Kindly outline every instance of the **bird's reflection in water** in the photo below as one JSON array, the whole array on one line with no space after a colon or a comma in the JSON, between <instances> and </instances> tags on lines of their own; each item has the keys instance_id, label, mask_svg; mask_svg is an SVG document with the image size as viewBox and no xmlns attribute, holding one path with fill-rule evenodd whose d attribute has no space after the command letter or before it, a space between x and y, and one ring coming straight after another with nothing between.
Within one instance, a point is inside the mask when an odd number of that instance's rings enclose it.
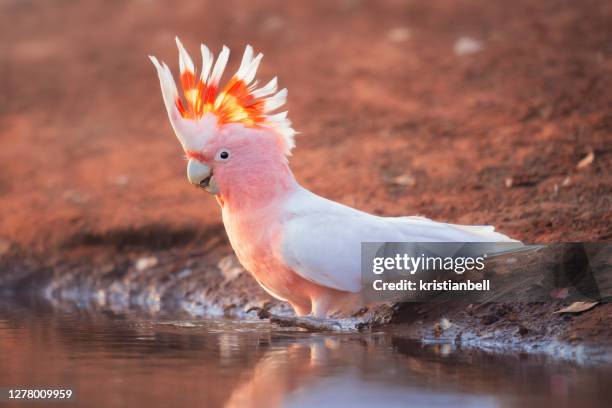
<instances>
[{"instance_id":1,"label":"bird's reflection in water","mask_svg":"<svg viewBox=\"0 0 612 408\"><path fill-rule=\"evenodd\" d=\"M12 305L5 307L0 303L0 383L18 386L53 385L74 387L80 403L89 406L202 406L219 407L332 406L401 406L407 403L424 406L512 406L547 402L566 405L578 402L594 405L612 398L612 370L610 366L586 366L536 355L505 354L458 348L449 344L424 345L391 332L356 334L313 334L276 328L262 322L190 320L158 320L140 317L103 314L95 311L34 311Z\"/></svg>"},{"instance_id":2,"label":"bird's reflection in water","mask_svg":"<svg viewBox=\"0 0 612 408\"><path fill-rule=\"evenodd\" d=\"M611 367L579 367L575 363L558 361L544 356L532 355L498 355L472 349L463 350L450 344L434 344L426 346L419 342L391 334L381 333L361 336L346 335L336 336L317 335L291 342L281 341L273 342L238 386L234 388L226 403L225 407L328 406L333 401L336 406L361 406L373 404L383 406L403 406L407 403L429 406L512 406L545 402L564 404L576 400L596 406L600 405L602 396L612 397L609 387L612 383L603 375L612 373Z\"/></svg>"},{"instance_id":3,"label":"bird's reflection in water","mask_svg":"<svg viewBox=\"0 0 612 408\"><path fill-rule=\"evenodd\" d=\"M337 339L331 338L316 338L312 340L296 342L282 347L273 347L261 357L254 368L244 382L234 389L225 406L230 407L267 406L272 407L281 406L288 396L300 387L306 387L316 379L321 377L333 363L335 357L332 353L340 347L340 343Z\"/></svg>"}]
</instances>

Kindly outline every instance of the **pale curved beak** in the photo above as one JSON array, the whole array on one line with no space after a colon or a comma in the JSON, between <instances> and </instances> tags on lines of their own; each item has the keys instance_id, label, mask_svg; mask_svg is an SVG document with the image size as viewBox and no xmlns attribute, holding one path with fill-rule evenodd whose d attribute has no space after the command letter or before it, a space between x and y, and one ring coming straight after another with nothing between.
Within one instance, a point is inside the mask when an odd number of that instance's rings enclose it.
<instances>
[{"instance_id":1,"label":"pale curved beak","mask_svg":"<svg viewBox=\"0 0 612 408\"><path fill-rule=\"evenodd\" d=\"M213 176L212 171L210 167L195 159L189 159L187 167L187 176L190 183L198 187L203 189L212 194L218 194L218 189Z\"/></svg>"}]
</instances>

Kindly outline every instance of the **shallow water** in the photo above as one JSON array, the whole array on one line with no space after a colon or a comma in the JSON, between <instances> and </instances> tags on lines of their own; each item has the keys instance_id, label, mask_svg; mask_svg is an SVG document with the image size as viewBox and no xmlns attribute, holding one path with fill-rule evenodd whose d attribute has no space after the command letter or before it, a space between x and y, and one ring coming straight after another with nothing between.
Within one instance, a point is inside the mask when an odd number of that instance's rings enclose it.
<instances>
[{"instance_id":1,"label":"shallow water","mask_svg":"<svg viewBox=\"0 0 612 408\"><path fill-rule=\"evenodd\" d=\"M175 406L238 407L411 406L446 407L545 406L555 404L562 406L606 406L612 397L612 366L587 366L537 355L501 355L440 344L426 346L395 333L345 334L334 335L312 334L276 328L258 321L151 319L136 315L118 315L103 312L71 309L62 311L42 306L24 306L2 301L0 305L0 388L69 388L75 391L76 403L37 404L41 406L135 406L158 407ZM30 406L19 401L8 406Z\"/></svg>"}]
</instances>

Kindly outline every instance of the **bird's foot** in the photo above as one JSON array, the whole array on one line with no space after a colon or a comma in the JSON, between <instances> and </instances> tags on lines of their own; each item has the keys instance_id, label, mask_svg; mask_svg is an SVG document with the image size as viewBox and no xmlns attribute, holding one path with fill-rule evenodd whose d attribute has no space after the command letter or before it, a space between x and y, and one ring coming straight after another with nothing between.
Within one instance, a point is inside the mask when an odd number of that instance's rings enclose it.
<instances>
[{"instance_id":1,"label":"bird's foot","mask_svg":"<svg viewBox=\"0 0 612 408\"><path fill-rule=\"evenodd\" d=\"M319 318L312 316L286 316L276 315L272 313L267 309L258 307L252 307L246 312L257 311L257 316L261 319L269 319L271 323L275 323L282 327L291 327L302 328L309 331L318 332L331 332L359 331L367 326L364 322L353 319L337 319Z\"/></svg>"}]
</instances>

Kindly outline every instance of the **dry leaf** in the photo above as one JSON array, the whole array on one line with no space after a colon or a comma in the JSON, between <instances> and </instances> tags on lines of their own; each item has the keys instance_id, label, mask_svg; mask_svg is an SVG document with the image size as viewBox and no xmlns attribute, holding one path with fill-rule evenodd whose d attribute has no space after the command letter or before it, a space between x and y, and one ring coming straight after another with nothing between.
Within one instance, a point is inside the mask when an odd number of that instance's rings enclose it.
<instances>
[{"instance_id":1,"label":"dry leaf","mask_svg":"<svg viewBox=\"0 0 612 408\"><path fill-rule=\"evenodd\" d=\"M562 187L566 187L570 185L571 183L571 179L569 176L567 177L562 181L561 185Z\"/></svg>"},{"instance_id":2,"label":"dry leaf","mask_svg":"<svg viewBox=\"0 0 612 408\"><path fill-rule=\"evenodd\" d=\"M569 313L581 313L589 310L596 306L599 302L575 302L570 305L560 310L554 312L552 312L556 314Z\"/></svg>"},{"instance_id":3,"label":"dry leaf","mask_svg":"<svg viewBox=\"0 0 612 408\"><path fill-rule=\"evenodd\" d=\"M414 177L408 174L404 174L396 177L392 180L394 184L402 186L413 186L417 183Z\"/></svg>"},{"instance_id":4,"label":"dry leaf","mask_svg":"<svg viewBox=\"0 0 612 408\"><path fill-rule=\"evenodd\" d=\"M589 152L584 158L579 161L576 167L578 169L582 169L587 167L593 163L595 156L594 152L595 151L591 150Z\"/></svg>"}]
</instances>

